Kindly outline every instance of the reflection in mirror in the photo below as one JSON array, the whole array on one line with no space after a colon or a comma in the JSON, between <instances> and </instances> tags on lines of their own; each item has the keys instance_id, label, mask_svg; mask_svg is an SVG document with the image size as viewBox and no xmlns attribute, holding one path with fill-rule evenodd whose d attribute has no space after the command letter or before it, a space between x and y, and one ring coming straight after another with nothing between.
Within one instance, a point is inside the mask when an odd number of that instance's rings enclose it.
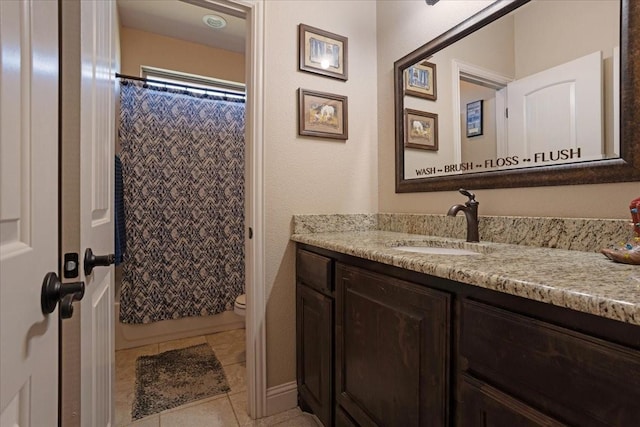
<instances>
[{"instance_id":1,"label":"reflection in mirror","mask_svg":"<svg viewBox=\"0 0 640 427\"><path fill-rule=\"evenodd\" d=\"M620 1L566 1L532 1L458 42L407 68L404 74L404 111L413 111L411 118L420 113L438 115L442 143L437 151L424 151L411 140L422 139L428 144L430 133L421 138L415 136L423 127L419 120L405 125L405 179L422 177L541 166L619 157L618 137L615 124L619 121L618 111L613 108L615 94L619 93L619 42ZM438 86L442 94L439 100L436 96ZM440 72L436 79L436 66Z\"/></svg>"},{"instance_id":2,"label":"reflection in mirror","mask_svg":"<svg viewBox=\"0 0 640 427\"><path fill-rule=\"evenodd\" d=\"M620 137L620 109L621 77L635 72L628 60L628 69L623 69L625 47L625 23L640 11L626 0L597 1L585 0L516 0L508 2L498 2L395 63L396 97L397 191L428 191L460 188L463 179L477 188L547 185L597 182L598 174L584 171L588 168L611 166L612 170L597 169L604 182L638 180L636 142L629 140L625 152ZM428 122L412 120L423 116L436 117L437 135L426 132ZM432 147L427 150L415 142ZM630 45L638 41L627 38ZM439 140L429 142L435 135Z\"/></svg>"}]
</instances>

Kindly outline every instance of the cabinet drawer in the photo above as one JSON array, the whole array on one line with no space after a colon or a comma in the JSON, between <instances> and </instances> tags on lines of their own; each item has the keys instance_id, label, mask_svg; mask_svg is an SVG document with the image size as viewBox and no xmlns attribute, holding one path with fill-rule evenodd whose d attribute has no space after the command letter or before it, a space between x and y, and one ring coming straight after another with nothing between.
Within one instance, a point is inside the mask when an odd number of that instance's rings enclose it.
<instances>
[{"instance_id":1,"label":"cabinet drawer","mask_svg":"<svg viewBox=\"0 0 640 427\"><path fill-rule=\"evenodd\" d=\"M530 427L561 427L565 426L517 400L482 382L463 374L460 389L459 415L457 423L458 427L475 426L507 426Z\"/></svg>"},{"instance_id":2,"label":"cabinet drawer","mask_svg":"<svg viewBox=\"0 0 640 427\"><path fill-rule=\"evenodd\" d=\"M302 249L298 249L296 259L296 276L298 281L319 291L325 293L330 293L333 291L332 280L332 263L331 259Z\"/></svg>"},{"instance_id":3,"label":"cabinet drawer","mask_svg":"<svg viewBox=\"0 0 640 427\"><path fill-rule=\"evenodd\" d=\"M462 367L478 377L482 378L508 393L569 424L585 425L636 425L640 417L640 352L541 321L474 301L466 300L462 302L462 316L460 349Z\"/></svg>"}]
</instances>

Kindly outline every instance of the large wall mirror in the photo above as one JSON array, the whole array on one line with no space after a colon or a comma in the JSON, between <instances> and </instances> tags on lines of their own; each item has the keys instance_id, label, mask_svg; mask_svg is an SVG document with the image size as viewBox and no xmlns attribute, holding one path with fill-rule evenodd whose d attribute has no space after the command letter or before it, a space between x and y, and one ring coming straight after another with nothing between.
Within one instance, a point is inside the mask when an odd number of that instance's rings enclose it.
<instances>
[{"instance_id":1,"label":"large wall mirror","mask_svg":"<svg viewBox=\"0 0 640 427\"><path fill-rule=\"evenodd\" d=\"M499 1L394 63L396 146L396 192L441 191L461 188L497 188L634 181L640 181L640 83L640 2L629 0L514 0Z\"/></svg>"}]
</instances>

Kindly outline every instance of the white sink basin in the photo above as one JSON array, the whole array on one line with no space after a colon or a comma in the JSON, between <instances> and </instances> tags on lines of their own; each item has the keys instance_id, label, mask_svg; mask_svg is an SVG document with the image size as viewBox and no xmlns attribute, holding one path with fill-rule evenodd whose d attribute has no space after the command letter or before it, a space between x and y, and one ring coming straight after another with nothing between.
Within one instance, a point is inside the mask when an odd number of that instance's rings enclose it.
<instances>
[{"instance_id":1,"label":"white sink basin","mask_svg":"<svg viewBox=\"0 0 640 427\"><path fill-rule=\"evenodd\" d=\"M464 256L475 255L482 255L478 252L459 248L432 247L426 246L398 246L393 248L395 249L407 252L426 254L445 255L459 256L466 255Z\"/></svg>"}]
</instances>

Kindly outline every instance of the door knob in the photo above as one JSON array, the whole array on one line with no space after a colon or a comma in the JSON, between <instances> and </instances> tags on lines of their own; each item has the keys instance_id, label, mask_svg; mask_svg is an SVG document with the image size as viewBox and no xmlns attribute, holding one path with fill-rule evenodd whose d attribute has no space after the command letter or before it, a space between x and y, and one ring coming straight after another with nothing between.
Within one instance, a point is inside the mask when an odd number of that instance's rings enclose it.
<instances>
[{"instance_id":1,"label":"door knob","mask_svg":"<svg viewBox=\"0 0 640 427\"><path fill-rule=\"evenodd\" d=\"M84 282L65 283L61 283L56 273L50 272L45 275L42 286L41 297L41 306L43 314L49 314L53 312L60 301L61 303L61 318L70 318L73 313L73 309L72 305L73 301L81 300L84 295L85 287Z\"/></svg>"},{"instance_id":2,"label":"door knob","mask_svg":"<svg viewBox=\"0 0 640 427\"><path fill-rule=\"evenodd\" d=\"M92 273L94 267L99 266L108 266L114 263L115 259L115 254L104 255L100 256L94 255L91 248L87 248L85 252L84 261L84 270L86 277Z\"/></svg>"}]
</instances>

